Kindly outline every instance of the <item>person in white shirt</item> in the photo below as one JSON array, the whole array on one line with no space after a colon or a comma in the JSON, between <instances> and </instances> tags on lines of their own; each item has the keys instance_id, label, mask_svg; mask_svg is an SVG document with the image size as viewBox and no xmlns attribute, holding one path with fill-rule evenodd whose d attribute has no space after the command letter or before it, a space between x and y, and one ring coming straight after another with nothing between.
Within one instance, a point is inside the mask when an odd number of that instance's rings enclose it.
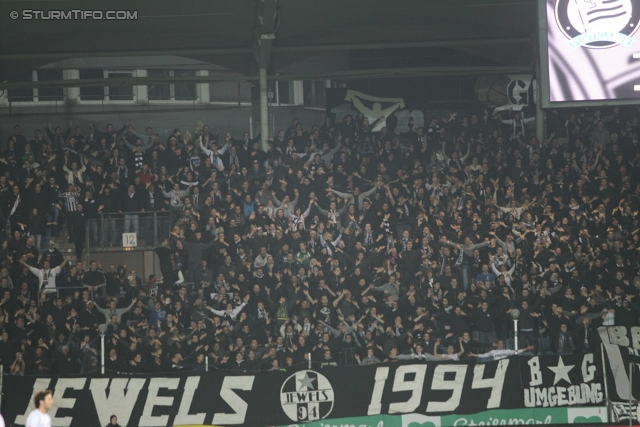
<instances>
[{"instance_id":1,"label":"person in white shirt","mask_svg":"<svg viewBox=\"0 0 640 427\"><path fill-rule=\"evenodd\" d=\"M198 140L201 149L204 154L210 158L212 165L220 171L224 170L224 165L220 156L222 156L229 148L231 144L227 143L218 151L214 146L210 149L204 146L201 136Z\"/></svg>"},{"instance_id":2,"label":"person in white shirt","mask_svg":"<svg viewBox=\"0 0 640 427\"><path fill-rule=\"evenodd\" d=\"M401 354L397 356L397 360L415 360L436 361L446 360L442 355L439 356L435 356L427 353L423 353L423 346L419 343L414 346L415 351L410 354Z\"/></svg>"},{"instance_id":3,"label":"person in white shirt","mask_svg":"<svg viewBox=\"0 0 640 427\"><path fill-rule=\"evenodd\" d=\"M62 268L70 261L71 257L67 256L61 265L52 269L48 260L44 261L42 269L35 268L26 263L26 255L19 261L35 275L39 278L39 290L44 293L51 293L56 292L56 276L60 273Z\"/></svg>"},{"instance_id":4,"label":"person in white shirt","mask_svg":"<svg viewBox=\"0 0 640 427\"><path fill-rule=\"evenodd\" d=\"M246 305L251 295L246 295L243 300L243 302L234 309L231 303L227 304L226 310L218 310L214 309L207 305L206 308L216 315L225 318L235 321L238 315Z\"/></svg>"},{"instance_id":5,"label":"person in white shirt","mask_svg":"<svg viewBox=\"0 0 640 427\"><path fill-rule=\"evenodd\" d=\"M476 357L480 359L489 359L494 361L510 357L514 355L518 355L535 348L535 345L530 345L524 348L516 350L505 349L504 342L503 340L498 340L497 344L496 349L490 351L483 354L479 354L469 353L469 357Z\"/></svg>"},{"instance_id":6,"label":"person in white shirt","mask_svg":"<svg viewBox=\"0 0 640 427\"><path fill-rule=\"evenodd\" d=\"M54 406L53 393L51 390L45 390L36 393L34 397L34 403L36 407L29 415L25 424L25 427L51 427L52 423L51 418L47 412Z\"/></svg>"},{"instance_id":7,"label":"person in white shirt","mask_svg":"<svg viewBox=\"0 0 640 427\"><path fill-rule=\"evenodd\" d=\"M3 418L0 414L0 427L5 427L5 423Z\"/></svg>"},{"instance_id":8,"label":"person in white shirt","mask_svg":"<svg viewBox=\"0 0 640 427\"><path fill-rule=\"evenodd\" d=\"M460 336L459 343L460 351L456 353L453 345L448 345L446 354L438 354L438 348L440 345L440 338L437 339L434 348L434 356L441 356L441 358L445 360L456 361L460 361L459 357L464 353L464 348L462 339Z\"/></svg>"}]
</instances>

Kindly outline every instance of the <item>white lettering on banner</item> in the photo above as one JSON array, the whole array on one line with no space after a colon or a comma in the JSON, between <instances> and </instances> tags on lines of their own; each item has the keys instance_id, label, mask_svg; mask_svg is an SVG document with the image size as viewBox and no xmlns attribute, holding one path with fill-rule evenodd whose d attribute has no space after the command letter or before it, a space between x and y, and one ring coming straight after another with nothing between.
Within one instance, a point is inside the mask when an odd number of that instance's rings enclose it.
<instances>
[{"instance_id":1,"label":"white lettering on banner","mask_svg":"<svg viewBox=\"0 0 640 427\"><path fill-rule=\"evenodd\" d=\"M600 384L587 384L595 379L597 368L594 363L594 354L584 354L581 365L582 384L573 384L569 374L577 365L565 364L562 356L558 356L556 366L544 365L554 373L553 387L539 388L534 387L543 384L540 361L538 357L533 357L528 361L531 377L529 388L524 389L525 407L548 407L597 403L601 402L603 398ZM567 383L568 387L561 387L563 382Z\"/></svg>"},{"instance_id":2,"label":"white lettering on banner","mask_svg":"<svg viewBox=\"0 0 640 427\"><path fill-rule=\"evenodd\" d=\"M82 390L86 384L87 378L60 378L56 383L54 397L55 405L50 414L52 421L52 426L57 427L69 427L73 419L72 417L58 417L57 414L59 409L73 409L77 399L73 398L63 397L68 389Z\"/></svg>"},{"instance_id":3,"label":"white lettering on banner","mask_svg":"<svg viewBox=\"0 0 640 427\"><path fill-rule=\"evenodd\" d=\"M630 346L630 342L627 336L627 328L623 326L614 326L612 327L608 327L607 330L609 334L609 340L611 344L621 346L628 347Z\"/></svg>"},{"instance_id":4,"label":"white lettering on banner","mask_svg":"<svg viewBox=\"0 0 640 427\"><path fill-rule=\"evenodd\" d=\"M638 350L640 350L640 327L632 327L631 329L632 347Z\"/></svg>"},{"instance_id":5,"label":"white lettering on banner","mask_svg":"<svg viewBox=\"0 0 640 427\"><path fill-rule=\"evenodd\" d=\"M611 327L607 327L607 330L609 338L609 342L614 345L622 346L626 347L630 347L637 350L640 350L640 327L634 327L628 328L624 326L613 326Z\"/></svg>"},{"instance_id":6,"label":"white lettering on banner","mask_svg":"<svg viewBox=\"0 0 640 427\"><path fill-rule=\"evenodd\" d=\"M424 383L427 365L402 365L396 370L392 392L411 391L411 397L405 402L398 402L392 403L389 407L389 413L410 413L415 411L420 404ZM412 373L414 376L413 380L406 381L406 377Z\"/></svg>"},{"instance_id":7,"label":"white lettering on banner","mask_svg":"<svg viewBox=\"0 0 640 427\"><path fill-rule=\"evenodd\" d=\"M383 395L384 386L389 374L389 367L381 367L376 369L374 390L373 391L371 400L368 409L367 415L377 415L381 413L382 404L381 403Z\"/></svg>"},{"instance_id":8,"label":"white lettering on banner","mask_svg":"<svg viewBox=\"0 0 640 427\"><path fill-rule=\"evenodd\" d=\"M586 404L599 403L603 401L603 394L601 388L601 384L582 384L565 387L531 388L524 390L525 402L525 407L550 407L570 405L582 405Z\"/></svg>"},{"instance_id":9,"label":"white lettering on banner","mask_svg":"<svg viewBox=\"0 0 640 427\"><path fill-rule=\"evenodd\" d=\"M491 388L491 393L487 405L487 409L496 408L500 407L504 381L509 361L508 359L503 359L498 362L494 378L483 378L486 365L482 364L475 365L472 387L472 389L482 389Z\"/></svg>"},{"instance_id":10,"label":"white lettering on banner","mask_svg":"<svg viewBox=\"0 0 640 427\"><path fill-rule=\"evenodd\" d=\"M138 425L141 427L150 427L168 425L169 415L153 416L154 407L159 406L173 406L174 397L168 396L158 396L159 389L177 390L180 384L180 378L153 378L149 381L147 398L143 412Z\"/></svg>"},{"instance_id":11,"label":"white lettering on banner","mask_svg":"<svg viewBox=\"0 0 640 427\"><path fill-rule=\"evenodd\" d=\"M188 377L185 385L183 388L183 394L178 413L174 419L173 424L178 425L193 425L204 424L206 413L189 414L190 409L194 394L198 387L200 381L200 377Z\"/></svg>"},{"instance_id":12,"label":"white lettering on banner","mask_svg":"<svg viewBox=\"0 0 640 427\"><path fill-rule=\"evenodd\" d=\"M467 365L439 365L435 368L431 389L438 390L450 390L453 392L450 398L444 402L429 402L426 409L427 413L432 412L452 412L456 410L460 404L460 401L464 385L464 380L467 369ZM453 380L445 380L445 373L455 373Z\"/></svg>"},{"instance_id":13,"label":"white lettering on banner","mask_svg":"<svg viewBox=\"0 0 640 427\"><path fill-rule=\"evenodd\" d=\"M542 375L540 367L539 357L535 357L531 358L528 362L530 369L530 374L531 380L529 385L532 387L542 385Z\"/></svg>"},{"instance_id":14,"label":"white lettering on banner","mask_svg":"<svg viewBox=\"0 0 640 427\"><path fill-rule=\"evenodd\" d=\"M89 387L99 420L101 425L107 425L110 421L110 416L114 414L118 417L120 425L128 425L130 417L140 392L144 386L146 380L138 378L127 379L125 378L97 378L91 380ZM109 391L107 396L107 390Z\"/></svg>"},{"instance_id":15,"label":"white lettering on banner","mask_svg":"<svg viewBox=\"0 0 640 427\"><path fill-rule=\"evenodd\" d=\"M235 376L233 377L225 377L221 388L220 395L235 413L218 413L214 415L212 424L243 424L245 420L247 412L248 404L236 394L233 390L251 391L255 377L253 376Z\"/></svg>"},{"instance_id":16,"label":"white lettering on banner","mask_svg":"<svg viewBox=\"0 0 640 427\"><path fill-rule=\"evenodd\" d=\"M584 355L582 365L582 374L584 382L588 382L592 381L595 377L596 368L593 363L593 353L588 354Z\"/></svg>"},{"instance_id":17,"label":"white lettering on banner","mask_svg":"<svg viewBox=\"0 0 640 427\"><path fill-rule=\"evenodd\" d=\"M409 365L399 367L395 374L392 393L411 391L412 393L407 401L390 403L389 413L409 413L415 411L422 399L423 390L427 389L452 391L451 397L446 401L435 401L429 402L426 408L426 412L440 412L455 411L460 404L466 376L468 369L468 365L439 365L435 368L432 383L430 387L424 384L427 366L423 365ZM507 368L510 362L507 358L497 363L496 372L493 378L483 378L486 365L476 365L473 372L472 389L492 389L487 402L487 408L496 408L500 407L503 389ZM382 410L382 401L384 393L384 388L389 375L389 367L378 367L375 374L375 382L370 403L368 409L367 415L379 415ZM406 380L406 374L416 374L411 381ZM445 374L453 374L453 379L445 379Z\"/></svg>"},{"instance_id":18,"label":"white lettering on banner","mask_svg":"<svg viewBox=\"0 0 640 427\"><path fill-rule=\"evenodd\" d=\"M29 399L25 408L21 415L16 416L14 423L20 425L26 425L26 420L29 414L33 409L32 399ZM49 389L51 380L48 378L37 378L34 382L33 388L31 396L35 395L36 391L44 390Z\"/></svg>"}]
</instances>

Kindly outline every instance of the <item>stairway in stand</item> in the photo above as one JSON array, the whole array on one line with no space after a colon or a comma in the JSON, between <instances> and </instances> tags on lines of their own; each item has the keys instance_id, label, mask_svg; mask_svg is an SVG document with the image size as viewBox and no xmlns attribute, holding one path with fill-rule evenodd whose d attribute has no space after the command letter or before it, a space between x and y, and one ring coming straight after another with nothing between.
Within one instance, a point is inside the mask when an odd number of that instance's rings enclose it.
<instances>
[{"instance_id":1,"label":"stairway in stand","mask_svg":"<svg viewBox=\"0 0 640 427\"><path fill-rule=\"evenodd\" d=\"M68 241L68 234L67 230L66 225L62 225L58 237L53 237L52 240L54 240L56 248L61 251L64 257L71 255L71 260L70 265L75 265L76 261L75 245ZM86 258L86 247L84 255Z\"/></svg>"}]
</instances>

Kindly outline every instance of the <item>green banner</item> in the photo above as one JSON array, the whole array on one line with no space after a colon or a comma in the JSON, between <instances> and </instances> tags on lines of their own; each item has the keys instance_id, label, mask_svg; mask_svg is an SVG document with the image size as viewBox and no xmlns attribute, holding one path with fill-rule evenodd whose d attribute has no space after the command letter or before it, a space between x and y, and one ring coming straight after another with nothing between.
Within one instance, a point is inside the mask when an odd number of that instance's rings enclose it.
<instances>
[{"instance_id":1,"label":"green banner","mask_svg":"<svg viewBox=\"0 0 640 427\"><path fill-rule=\"evenodd\" d=\"M418 414L394 415L385 415L324 420L300 424L290 424L282 427L436 427L479 426L498 426L544 424L552 425L557 424L581 424L604 423L608 421L606 407L585 407L583 408L530 408L515 410L493 410L470 415L429 416Z\"/></svg>"}]
</instances>

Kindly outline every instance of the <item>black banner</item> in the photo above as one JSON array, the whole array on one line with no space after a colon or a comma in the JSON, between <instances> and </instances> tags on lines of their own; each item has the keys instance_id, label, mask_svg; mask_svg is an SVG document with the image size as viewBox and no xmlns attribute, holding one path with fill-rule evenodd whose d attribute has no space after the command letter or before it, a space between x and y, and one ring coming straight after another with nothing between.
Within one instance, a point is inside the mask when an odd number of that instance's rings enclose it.
<instances>
[{"instance_id":1,"label":"black banner","mask_svg":"<svg viewBox=\"0 0 640 427\"><path fill-rule=\"evenodd\" d=\"M607 379L612 421L629 423L629 417L636 421L640 421L640 404L634 403L629 411L629 399L636 403L640 394L640 327L600 327L598 330L605 350L607 363Z\"/></svg>"},{"instance_id":2,"label":"black banner","mask_svg":"<svg viewBox=\"0 0 640 427\"><path fill-rule=\"evenodd\" d=\"M33 408L32 397L36 390L53 389L56 407L50 412L54 425L77 427L106 425L113 413L121 426L164 426L194 424L235 425L281 425L325 419L396 413L445 414L470 414L491 409L513 409L529 407L551 407L600 404L604 401L600 354L568 356L514 357L484 364L472 362L450 363L398 363L358 367L352 366L293 372L273 372L251 375L226 374L219 371L194 375L35 378L6 376L3 384L5 420L16 425L24 425L26 417Z\"/></svg>"},{"instance_id":3,"label":"black banner","mask_svg":"<svg viewBox=\"0 0 640 427\"><path fill-rule=\"evenodd\" d=\"M621 347L622 352L627 353L629 361L636 363L640 363L640 326L628 328L624 326L614 326L601 328L601 335L606 331L606 336L603 335L603 342Z\"/></svg>"}]
</instances>

